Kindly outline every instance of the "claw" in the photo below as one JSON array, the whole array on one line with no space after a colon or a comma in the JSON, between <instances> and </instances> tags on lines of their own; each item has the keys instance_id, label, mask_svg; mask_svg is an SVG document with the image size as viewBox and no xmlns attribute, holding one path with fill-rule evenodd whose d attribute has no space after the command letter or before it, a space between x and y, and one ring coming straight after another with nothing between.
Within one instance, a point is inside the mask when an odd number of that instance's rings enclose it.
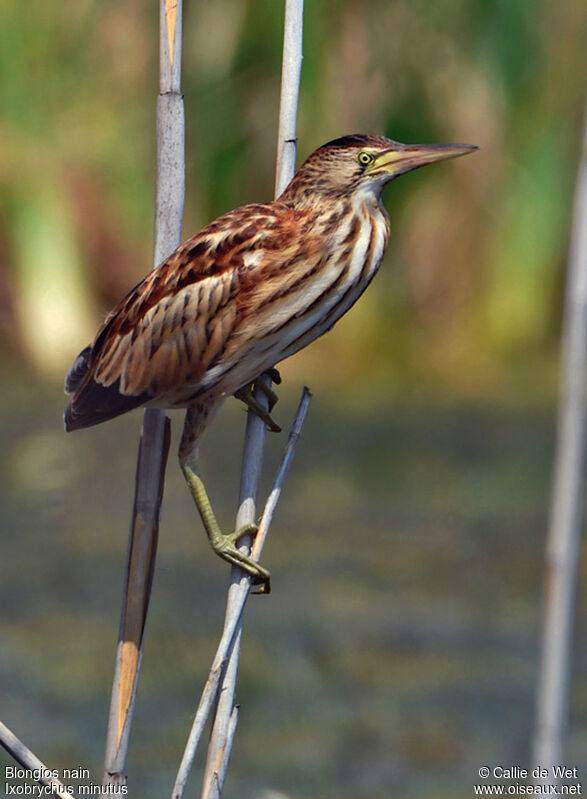
<instances>
[{"instance_id":1,"label":"claw","mask_svg":"<svg viewBox=\"0 0 587 799\"><path fill-rule=\"evenodd\" d=\"M271 584L270 575L268 574L266 578L252 578L252 583L255 587L255 590L252 590L251 593L261 595L265 595L271 593Z\"/></svg>"},{"instance_id":2,"label":"claw","mask_svg":"<svg viewBox=\"0 0 587 799\"><path fill-rule=\"evenodd\" d=\"M269 412L255 398L252 390L250 386L245 386L234 393L234 397L245 403L250 410L262 419L271 432L281 432L281 428L272 418ZM270 405L270 410L277 400L277 396L271 389L259 382L252 385L258 386L267 395Z\"/></svg>"},{"instance_id":3,"label":"claw","mask_svg":"<svg viewBox=\"0 0 587 799\"><path fill-rule=\"evenodd\" d=\"M282 381L280 373L278 369L274 367L272 367L265 372L270 378L273 383L277 385L280 385Z\"/></svg>"},{"instance_id":4,"label":"claw","mask_svg":"<svg viewBox=\"0 0 587 799\"><path fill-rule=\"evenodd\" d=\"M258 380L253 383L253 391L257 389L261 390L267 398L269 403L269 410L270 412L278 401L278 395L273 391L271 387L267 386L262 380Z\"/></svg>"}]
</instances>

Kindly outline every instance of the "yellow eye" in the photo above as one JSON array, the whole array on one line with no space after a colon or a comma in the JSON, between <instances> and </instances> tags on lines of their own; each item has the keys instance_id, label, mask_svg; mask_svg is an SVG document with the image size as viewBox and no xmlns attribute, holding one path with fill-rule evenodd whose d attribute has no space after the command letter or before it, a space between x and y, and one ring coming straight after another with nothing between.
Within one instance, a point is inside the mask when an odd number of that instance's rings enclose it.
<instances>
[{"instance_id":1,"label":"yellow eye","mask_svg":"<svg viewBox=\"0 0 587 799\"><path fill-rule=\"evenodd\" d=\"M359 152L358 158L358 162L363 166L367 166L373 163L375 159L373 155L367 152Z\"/></svg>"}]
</instances>

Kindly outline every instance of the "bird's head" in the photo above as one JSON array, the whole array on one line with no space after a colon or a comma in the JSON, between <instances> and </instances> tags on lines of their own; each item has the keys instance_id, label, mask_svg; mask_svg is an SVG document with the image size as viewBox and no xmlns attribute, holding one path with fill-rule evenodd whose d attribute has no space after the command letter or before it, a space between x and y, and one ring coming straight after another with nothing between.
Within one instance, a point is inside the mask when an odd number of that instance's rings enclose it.
<instances>
[{"instance_id":1,"label":"bird's head","mask_svg":"<svg viewBox=\"0 0 587 799\"><path fill-rule=\"evenodd\" d=\"M429 144L407 145L382 137L355 134L336 139L320 147L308 157L280 198L284 202L303 202L318 194L331 197L351 195L358 191L372 194L378 199L385 185L399 175L425 165L439 161L458 157L478 149L475 145L455 144Z\"/></svg>"}]
</instances>

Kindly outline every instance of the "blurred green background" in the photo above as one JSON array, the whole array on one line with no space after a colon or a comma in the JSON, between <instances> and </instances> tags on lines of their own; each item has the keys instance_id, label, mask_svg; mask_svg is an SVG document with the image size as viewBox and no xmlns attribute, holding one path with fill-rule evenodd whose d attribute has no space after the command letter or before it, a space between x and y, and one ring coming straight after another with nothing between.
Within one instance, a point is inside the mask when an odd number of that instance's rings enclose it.
<instances>
[{"instance_id":1,"label":"blurred green background","mask_svg":"<svg viewBox=\"0 0 587 799\"><path fill-rule=\"evenodd\" d=\"M241 721L225 796L269 799L270 788L296 798L470 797L480 764L529 767L544 538L548 505L562 297L587 74L587 4L582 0L307 0L299 123L300 159L329 139L351 132L382 133L402 141L470 141L483 149L466 159L421 170L394 183L384 196L393 221L389 252L373 286L333 332L281 367L284 383L275 415L285 428L304 382L316 393L311 415L264 559L273 572L274 594L250 601L240 687ZM3 719L52 767L90 766L99 775L117 628L140 413L67 438L61 431L62 378L68 364L93 335L105 311L151 267L158 26L157 4L136 1L4 4L0 12L0 335L3 565L1 578ZM187 118L186 237L229 208L272 197L281 56L283 5L275 0L188 0L185 4L183 78ZM169 462L157 574L128 772L133 795L148 798L167 794L220 627L227 568L211 555L172 455ZM203 446L203 468L224 525L229 528L234 509L244 413L231 402ZM587 606L580 592L567 765L587 767ZM270 476L285 437L270 436L267 468Z\"/></svg>"}]
</instances>

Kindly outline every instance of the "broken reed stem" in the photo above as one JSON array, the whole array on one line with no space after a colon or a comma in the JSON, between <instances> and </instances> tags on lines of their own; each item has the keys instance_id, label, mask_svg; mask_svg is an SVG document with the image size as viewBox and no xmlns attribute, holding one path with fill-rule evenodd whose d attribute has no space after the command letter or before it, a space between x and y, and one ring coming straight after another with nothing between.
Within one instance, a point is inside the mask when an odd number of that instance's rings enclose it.
<instances>
[{"instance_id":1,"label":"broken reed stem","mask_svg":"<svg viewBox=\"0 0 587 799\"><path fill-rule=\"evenodd\" d=\"M303 0L286 0L285 9L283 55L277 147L275 197L279 196L294 176L297 150L297 116L302 58L303 24ZM231 724L239 663L242 622L242 608L238 613L239 618L236 635L230 652L225 674L219 687L219 695L213 723L201 795L202 799L220 799L227 767L227 760L232 744L230 737L235 731L235 725ZM255 520L256 497L261 473L265 436L265 425L259 417L250 411L247 415L239 505L235 528ZM241 586L245 585L245 600L250 586L250 580L240 568L233 567L228 592L225 624L229 623L230 618L238 607ZM268 409L268 400L265 393L258 387L255 392L255 398L263 408ZM244 539L241 545L245 552L249 550L251 542ZM270 388L271 382L266 375L262 379Z\"/></svg>"},{"instance_id":2,"label":"broken reed stem","mask_svg":"<svg viewBox=\"0 0 587 799\"><path fill-rule=\"evenodd\" d=\"M564 311L561 351L561 370L556 449L550 520L547 538L543 609L543 627L534 748L534 765L548 769L547 784L555 783L551 767L564 762L563 749L567 721L573 622L579 551L584 512L584 494L586 426L587 336L587 108L586 104L581 161L578 172Z\"/></svg>"},{"instance_id":3,"label":"broken reed stem","mask_svg":"<svg viewBox=\"0 0 587 799\"><path fill-rule=\"evenodd\" d=\"M124 771L143 647L145 626L149 603L156 553L160 509L169 443L169 421L162 410L146 409L139 450L128 558L106 745L103 782L105 789L126 784ZM157 105L157 175L154 250L154 269L180 244L185 192L185 124L183 100L180 83L181 71L182 0L159 0L160 18L160 87Z\"/></svg>"},{"instance_id":4,"label":"broken reed stem","mask_svg":"<svg viewBox=\"0 0 587 799\"><path fill-rule=\"evenodd\" d=\"M107 735L103 784L108 787L126 785L124 770L137 685L142 657L143 636L152 583L157 544L159 511L162 499L165 467L169 448L170 434L169 420L163 415L163 426L159 417L152 414L145 414L139 447L134 502L118 642Z\"/></svg>"},{"instance_id":5,"label":"broken reed stem","mask_svg":"<svg viewBox=\"0 0 587 799\"><path fill-rule=\"evenodd\" d=\"M206 722L214 704L220 681L236 638L240 633L240 624L244 608L250 589L250 578L246 576L237 583L233 593L233 601L227 611L223 632L194 720L178 772L172 794L172 799L182 799L184 790ZM296 450L302 428L305 422L312 396L308 389L304 388L280 466L264 509L252 554L255 559L259 560L264 542L271 524L272 518ZM226 734L226 745L223 750L223 756L218 759L218 779L213 776L210 780L221 787L226 771L227 761L236 724L236 718L233 714L233 705Z\"/></svg>"},{"instance_id":6,"label":"broken reed stem","mask_svg":"<svg viewBox=\"0 0 587 799\"><path fill-rule=\"evenodd\" d=\"M38 773L39 776L36 782L43 786L47 787L51 786L52 791L50 795L55 796L61 799L75 799L75 795L68 791L62 783L57 779L49 778L45 776L53 771L44 765L22 741L16 737L12 731L0 721L0 743L9 754L24 768ZM6 777L5 772L5 782L10 782Z\"/></svg>"}]
</instances>

